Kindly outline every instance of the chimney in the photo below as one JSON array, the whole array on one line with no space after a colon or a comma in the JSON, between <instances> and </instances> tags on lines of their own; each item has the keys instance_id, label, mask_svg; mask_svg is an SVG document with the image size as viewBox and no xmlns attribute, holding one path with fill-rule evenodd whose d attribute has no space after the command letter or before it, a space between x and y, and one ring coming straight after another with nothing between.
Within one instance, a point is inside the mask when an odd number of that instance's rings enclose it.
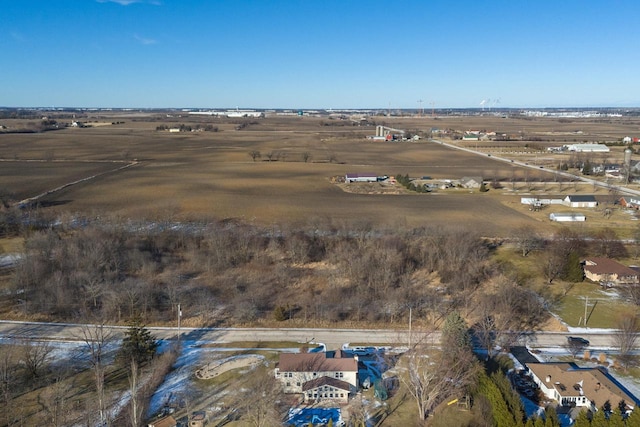
<instances>
[{"instance_id":1,"label":"chimney","mask_svg":"<svg viewBox=\"0 0 640 427\"><path fill-rule=\"evenodd\" d=\"M552 382L551 381L551 375L547 375L545 381L548 383Z\"/></svg>"}]
</instances>

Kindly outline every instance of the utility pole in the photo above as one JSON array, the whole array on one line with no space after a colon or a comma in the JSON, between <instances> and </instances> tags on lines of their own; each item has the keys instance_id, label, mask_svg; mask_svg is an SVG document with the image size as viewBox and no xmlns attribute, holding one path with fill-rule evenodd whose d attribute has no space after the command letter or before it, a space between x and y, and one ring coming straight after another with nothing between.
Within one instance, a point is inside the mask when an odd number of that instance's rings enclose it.
<instances>
[{"instance_id":1,"label":"utility pole","mask_svg":"<svg viewBox=\"0 0 640 427\"><path fill-rule=\"evenodd\" d=\"M178 339L178 344L180 344L181 326L181 318L182 316L181 305L182 304L178 303L177 308L177 320L178 334L177 341Z\"/></svg>"},{"instance_id":2,"label":"utility pole","mask_svg":"<svg viewBox=\"0 0 640 427\"><path fill-rule=\"evenodd\" d=\"M412 328L412 307L409 307L409 329L408 346L410 350L411 348Z\"/></svg>"},{"instance_id":3,"label":"utility pole","mask_svg":"<svg viewBox=\"0 0 640 427\"><path fill-rule=\"evenodd\" d=\"M586 328L587 322L587 318L588 300L588 296L586 296L585 299L585 304L584 321L584 325Z\"/></svg>"}]
</instances>

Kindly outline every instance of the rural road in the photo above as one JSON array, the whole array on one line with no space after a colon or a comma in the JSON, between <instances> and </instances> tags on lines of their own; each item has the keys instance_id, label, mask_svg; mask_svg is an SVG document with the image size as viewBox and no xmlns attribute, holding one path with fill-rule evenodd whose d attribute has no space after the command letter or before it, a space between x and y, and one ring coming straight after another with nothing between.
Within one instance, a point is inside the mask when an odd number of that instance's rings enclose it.
<instances>
[{"instance_id":1,"label":"rural road","mask_svg":"<svg viewBox=\"0 0 640 427\"><path fill-rule=\"evenodd\" d=\"M341 329L291 328L180 328L181 339L207 343L266 342L289 341L303 343L325 343L328 349L338 349L344 344L404 346L408 344L409 334L407 330ZM0 321L0 339L18 339L64 341L81 341L83 336L81 324L30 322ZM583 333L553 332L539 332L525 336L519 342L534 348L561 347L566 343L566 337L570 335L578 335L589 340L592 348L603 348L614 347L611 331L594 330ZM177 337L178 327L148 327L158 339L173 339ZM425 339L435 343L439 342L439 333L433 333L428 336L419 332L412 332L411 337L414 343L421 339ZM120 326L106 326L119 338L127 328Z\"/></svg>"},{"instance_id":2,"label":"rural road","mask_svg":"<svg viewBox=\"0 0 640 427\"><path fill-rule=\"evenodd\" d=\"M526 162L519 161L493 155L494 154L488 154L468 148L459 146L434 139L429 141L431 141L449 148L467 152L477 155L487 157L487 156L494 160L504 162L526 168L537 170L542 170L550 173L554 173L558 175L572 180L576 179L597 186L610 190L614 190L626 194L640 196L640 190L631 189L623 186L619 186L582 176L577 175L562 171L558 171L554 169L545 168L538 165L531 165Z\"/></svg>"}]
</instances>

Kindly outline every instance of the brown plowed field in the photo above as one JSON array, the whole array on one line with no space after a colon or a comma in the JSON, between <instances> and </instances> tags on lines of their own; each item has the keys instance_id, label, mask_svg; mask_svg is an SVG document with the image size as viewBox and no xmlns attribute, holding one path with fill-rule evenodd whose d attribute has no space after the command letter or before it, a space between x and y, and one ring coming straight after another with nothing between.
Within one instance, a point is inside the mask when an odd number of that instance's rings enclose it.
<instances>
[{"instance_id":1,"label":"brown plowed field","mask_svg":"<svg viewBox=\"0 0 640 427\"><path fill-rule=\"evenodd\" d=\"M535 181L553 179L553 174L542 171L525 172L507 163L495 161L490 157L461 152L422 140L414 143L383 143L366 141L365 136L375 133L374 127L336 125L327 119L280 117L252 120L241 130L234 130L240 121L207 117L171 119L180 123L211 123L220 128L218 132L173 133L155 131L156 126L167 123L160 117L138 118L133 122L122 116L125 124L78 129L72 128L40 134L0 134L0 158L8 161L1 162L0 187L13 192L20 199L35 195L83 176L118 167L117 163L90 163L96 160L139 160L140 164L129 169L100 176L94 180L70 187L48 197L49 202L65 201L64 205L47 208L87 213L104 212L124 217L237 218L261 224L328 222L340 224L356 221L386 226L419 226L442 225L471 227L488 235L506 235L523 224L549 228L548 212L531 213L519 204L520 195L503 189L482 193L457 190L435 194L412 193L395 195L348 193L330 182L330 177L352 172L371 172L381 175L407 174L413 177L428 175L436 179L458 179L464 176L481 176L488 181L494 176L504 179L515 176ZM514 133L525 125L543 128L544 123L493 118L481 124L476 117L469 124L457 119L437 120L416 118L387 124L411 130L427 130L433 127L486 128L509 125ZM56 158L53 162L24 163L29 159L42 160L47 155ZM579 128L579 124L554 122L554 127ZM263 155L254 162L249 155L250 150L258 150ZM281 154L277 161L268 161L268 153ZM606 134L615 133L616 126L607 123ZM302 158L305 151L312 156L306 164Z\"/></svg>"}]
</instances>

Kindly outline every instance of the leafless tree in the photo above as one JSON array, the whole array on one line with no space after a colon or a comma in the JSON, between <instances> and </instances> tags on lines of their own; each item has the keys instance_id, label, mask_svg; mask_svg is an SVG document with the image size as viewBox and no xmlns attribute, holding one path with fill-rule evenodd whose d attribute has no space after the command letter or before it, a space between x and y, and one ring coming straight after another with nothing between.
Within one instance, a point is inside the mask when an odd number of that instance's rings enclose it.
<instances>
[{"instance_id":1,"label":"leafless tree","mask_svg":"<svg viewBox=\"0 0 640 427\"><path fill-rule=\"evenodd\" d=\"M563 346L572 356L575 359L579 353L585 350L587 346L586 343L574 339L572 340L567 340L567 341Z\"/></svg>"},{"instance_id":2,"label":"leafless tree","mask_svg":"<svg viewBox=\"0 0 640 427\"><path fill-rule=\"evenodd\" d=\"M277 425L281 425L284 417L284 408L280 406L282 391L281 386L273 376L270 369L265 366L258 366L252 374L247 376L247 381L241 389L245 391L239 397L236 407L240 410L242 419L250 426L259 427L267 427Z\"/></svg>"},{"instance_id":3,"label":"leafless tree","mask_svg":"<svg viewBox=\"0 0 640 427\"><path fill-rule=\"evenodd\" d=\"M306 151L302 153L302 160L305 162L303 163L307 163L312 157L311 153Z\"/></svg>"},{"instance_id":4,"label":"leafless tree","mask_svg":"<svg viewBox=\"0 0 640 427\"><path fill-rule=\"evenodd\" d=\"M65 381L64 375L56 377L55 382L51 385L43 390L38 397L38 400L44 409L46 416L43 424L55 427L59 427L68 425L70 409L69 394L72 390L72 385L67 381Z\"/></svg>"},{"instance_id":5,"label":"leafless tree","mask_svg":"<svg viewBox=\"0 0 640 427\"><path fill-rule=\"evenodd\" d=\"M477 366L472 359L460 358L452 362L447 359L447 353L431 349L421 343L403 355L405 366L405 372L400 375L400 380L409 394L413 397L418 409L418 418L422 423L427 419L436 406L448 398L464 392L467 386L471 385L477 376Z\"/></svg>"},{"instance_id":6,"label":"leafless tree","mask_svg":"<svg viewBox=\"0 0 640 427\"><path fill-rule=\"evenodd\" d=\"M517 247L521 250L522 257L526 257L529 253L542 247L543 241L542 237L531 227L526 225L517 229L515 233L514 232Z\"/></svg>"},{"instance_id":7,"label":"leafless tree","mask_svg":"<svg viewBox=\"0 0 640 427\"><path fill-rule=\"evenodd\" d=\"M108 365L105 359L105 354L108 346L113 342L114 338L112 333L109 329L105 328L103 323L92 325L87 325L82 327L82 340L85 342L84 351L88 356L90 365L94 375L94 382L96 390L98 409L101 425L110 425L111 420L106 411L107 407L105 400L105 372Z\"/></svg>"},{"instance_id":8,"label":"leafless tree","mask_svg":"<svg viewBox=\"0 0 640 427\"><path fill-rule=\"evenodd\" d=\"M619 360L626 369L635 357L632 354L635 349L637 341L640 336L640 318L635 311L621 311L616 320L616 325L617 331L614 336L614 341L619 353Z\"/></svg>"},{"instance_id":9,"label":"leafless tree","mask_svg":"<svg viewBox=\"0 0 640 427\"><path fill-rule=\"evenodd\" d=\"M40 376L44 367L49 363L50 355L53 349L48 342L44 341L32 342L24 341L22 344L22 356L21 358L27 373L30 378L36 378Z\"/></svg>"},{"instance_id":10,"label":"leafless tree","mask_svg":"<svg viewBox=\"0 0 640 427\"><path fill-rule=\"evenodd\" d=\"M131 427L135 427L139 426L142 418L142 409L139 403L139 366L134 357L132 357L129 364L128 376L130 397L129 408L129 419Z\"/></svg>"},{"instance_id":11,"label":"leafless tree","mask_svg":"<svg viewBox=\"0 0 640 427\"><path fill-rule=\"evenodd\" d=\"M254 150L252 150L248 153L254 162L261 157L261 155L260 151Z\"/></svg>"}]
</instances>

